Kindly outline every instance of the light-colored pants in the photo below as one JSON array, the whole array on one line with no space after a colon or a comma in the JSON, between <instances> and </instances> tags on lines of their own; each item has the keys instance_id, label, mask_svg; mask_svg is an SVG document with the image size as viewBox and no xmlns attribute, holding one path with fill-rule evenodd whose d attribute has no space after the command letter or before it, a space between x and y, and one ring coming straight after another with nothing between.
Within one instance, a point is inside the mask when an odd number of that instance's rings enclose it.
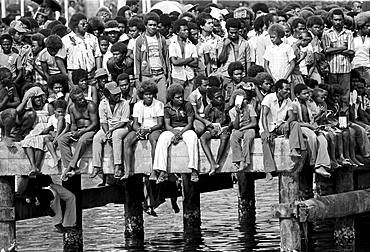
<instances>
[{"instance_id":1,"label":"light-colored pants","mask_svg":"<svg viewBox=\"0 0 370 252\"><path fill-rule=\"evenodd\" d=\"M122 157L123 149L122 151L123 140L127 135L129 132L129 130L126 126L125 128L121 128L117 129L112 132L112 137L113 157L113 161L114 165L121 165L122 163ZM103 144L106 142L105 133L101 128L95 135L93 139L93 145L92 152L93 156L92 163L93 167L102 167L102 154Z\"/></svg>"},{"instance_id":2,"label":"light-colored pants","mask_svg":"<svg viewBox=\"0 0 370 252\"><path fill-rule=\"evenodd\" d=\"M190 94L192 93L194 84L194 79L190 80L182 80L174 78L172 78L172 84L179 84L183 86L184 88L184 100L187 101Z\"/></svg>"},{"instance_id":3,"label":"light-colored pants","mask_svg":"<svg viewBox=\"0 0 370 252\"><path fill-rule=\"evenodd\" d=\"M50 206L55 213L55 215L53 218L53 225L61 224L62 223L64 227L71 227L75 226L76 222L76 202L75 195L63 186L56 184L51 184L50 189L54 195L54 200L51 201ZM66 207L64 215L64 219L63 216L62 210L61 206L60 201L61 199L66 202Z\"/></svg>"},{"instance_id":4,"label":"light-colored pants","mask_svg":"<svg viewBox=\"0 0 370 252\"><path fill-rule=\"evenodd\" d=\"M154 75L150 77L146 76L142 76L142 81L150 80L154 81L157 85L158 91L157 95L157 99L165 104L167 103L167 82L166 78L164 74L160 74L158 75Z\"/></svg>"},{"instance_id":5,"label":"light-colored pants","mask_svg":"<svg viewBox=\"0 0 370 252\"><path fill-rule=\"evenodd\" d=\"M230 139L230 143L232 151L232 161L235 162L239 162L244 161L246 165L252 164L251 163L251 149L253 145L255 136L255 130L253 129L249 129L242 131L235 129L232 132ZM243 146L242 148L241 141L242 139L243 141Z\"/></svg>"},{"instance_id":6,"label":"light-colored pants","mask_svg":"<svg viewBox=\"0 0 370 252\"><path fill-rule=\"evenodd\" d=\"M310 129L306 127L301 127L303 135L305 135L307 138L308 147L310 151L310 155L309 159L310 165L314 165L315 168L323 167L329 169L331 168L330 155L329 157L328 149L328 145L327 140L324 135L320 134L321 135L316 135L316 133Z\"/></svg>"},{"instance_id":7,"label":"light-colored pants","mask_svg":"<svg viewBox=\"0 0 370 252\"><path fill-rule=\"evenodd\" d=\"M168 148L171 144L171 140L174 135L171 131L164 131L160 136L158 140L155 152L155 156L153 166L153 170L167 171ZM189 161L188 168L198 170L199 151L198 144L198 138L196 134L193 130L186 130L182 135L182 139L186 144L188 149ZM174 128L180 130L183 128Z\"/></svg>"}]
</instances>

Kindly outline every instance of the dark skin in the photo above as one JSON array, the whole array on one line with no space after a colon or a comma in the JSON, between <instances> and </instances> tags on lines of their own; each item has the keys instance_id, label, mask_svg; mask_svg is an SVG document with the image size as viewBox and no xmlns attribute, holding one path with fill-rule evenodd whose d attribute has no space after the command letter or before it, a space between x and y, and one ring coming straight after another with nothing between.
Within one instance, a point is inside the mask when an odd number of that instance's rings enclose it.
<instances>
[{"instance_id":1,"label":"dark skin","mask_svg":"<svg viewBox=\"0 0 370 252\"><path fill-rule=\"evenodd\" d=\"M171 57L170 59L171 63L175 66L183 66L187 65L191 67L197 67L198 65L198 58L188 57L190 58L185 58L185 45L187 40L189 36L189 31L187 26L180 26L180 29L177 34L177 39L179 43L181 50L182 54L182 58L175 57Z\"/></svg>"},{"instance_id":2,"label":"dark skin","mask_svg":"<svg viewBox=\"0 0 370 252\"><path fill-rule=\"evenodd\" d=\"M15 93L15 88L13 85L8 87L6 86L0 86L0 111L2 111L8 108L15 108L20 104L20 100L18 95L16 91Z\"/></svg>"}]
</instances>

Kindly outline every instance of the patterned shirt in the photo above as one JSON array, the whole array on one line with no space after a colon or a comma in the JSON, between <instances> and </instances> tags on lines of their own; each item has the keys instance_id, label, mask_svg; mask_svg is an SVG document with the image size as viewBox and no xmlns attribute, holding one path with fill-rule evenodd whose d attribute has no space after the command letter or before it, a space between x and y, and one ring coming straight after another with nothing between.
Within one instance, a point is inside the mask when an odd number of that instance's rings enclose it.
<instances>
[{"instance_id":1,"label":"patterned shirt","mask_svg":"<svg viewBox=\"0 0 370 252\"><path fill-rule=\"evenodd\" d=\"M322 43L324 51L330 48L341 47L347 47L348 50L354 50L354 46L353 35L351 31L344 29L338 34L333 28L331 28L324 32L322 38ZM332 54L326 55L330 68L330 72L334 74L339 73L349 73L351 70L351 66L350 57L339 54Z\"/></svg>"},{"instance_id":2,"label":"patterned shirt","mask_svg":"<svg viewBox=\"0 0 370 252\"><path fill-rule=\"evenodd\" d=\"M95 59L102 56L99 45L98 40L94 35L87 33L86 32L83 40L73 32L68 33L70 34L65 35L62 39L62 41L65 46L67 54L67 62L68 70L83 69L90 72L96 67L95 63Z\"/></svg>"},{"instance_id":3,"label":"patterned shirt","mask_svg":"<svg viewBox=\"0 0 370 252\"><path fill-rule=\"evenodd\" d=\"M109 100L105 98L100 102L99 107L99 111L100 123L107 123L110 129L117 125L118 123L123 122L127 122L129 121L130 111L129 102L123 99L115 105L113 112L110 107Z\"/></svg>"},{"instance_id":4,"label":"patterned shirt","mask_svg":"<svg viewBox=\"0 0 370 252\"><path fill-rule=\"evenodd\" d=\"M211 59L212 71L218 70L217 69L217 60L219 44L221 41L221 37L212 33L211 35L206 37L201 34L200 33L199 39L199 43L201 44L205 43L208 46L210 58Z\"/></svg>"},{"instance_id":5,"label":"patterned shirt","mask_svg":"<svg viewBox=\"0 0 370 252\"><path fill-rule=\"evenodd\" d=\"M175 40L169 44L169 57L186 58L198 58L198 56L196 46L191 43L190 40L187 40L184 47L184 56L182 55L182 51L179 43L178 40ZM177 79L185 81L187 80L191 80L195 77L194 70L193 68L187 65L181 66L174 66L171 62L171 77Z\"/></svg>"}]
</instances>

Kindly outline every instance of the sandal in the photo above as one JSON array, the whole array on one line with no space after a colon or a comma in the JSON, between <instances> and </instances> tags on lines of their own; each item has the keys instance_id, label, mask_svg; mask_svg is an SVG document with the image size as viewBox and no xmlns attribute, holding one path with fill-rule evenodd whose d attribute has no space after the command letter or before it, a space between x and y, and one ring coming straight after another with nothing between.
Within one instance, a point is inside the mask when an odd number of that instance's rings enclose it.
<instances>
[{"instance_id":1,"label":"sandal","mask_svg":"<svg viewBox=\"0 0 370 252\"><path fill-rule=\"evenodd\" d=\"M94 167L92 172L89 177L91 178L95 178L97 175L102 174L103 174L103 169L100 167Z\"/></svg>"},{"instance_id":2,"label":"sandal","mask_svg":"<svg viewBox=\"0 0 370 252\"><path fill-rule=\"evenodd\" d=\"M158 175L159 172L157 170L153 170L151 174L150 175L149 180L150 180L156 181L158 178L159 173Z\"/></svg>"},{"instance_id":3,"label":"sandal","mask_svg":"<svg viewBox=\"0 0 370 252\"><path fill-rule=\"evenodd\" d=\"M161 172L156 181L156 184L162 183L163 182L167 180L168 180L168 176L167 172L161 171Z\"/></svg>"},{"instance_id":4,"label":"sandal","mask_svg":"<svg viewBox=\"0 0 370 252\"><path fill-rule=\"evenodd\" d=\"M122 168L117 168L116 170L115 168L114 177L116 179L121 179L124 175L124 170L123 172Z\"/></svg>"}]
</instances>

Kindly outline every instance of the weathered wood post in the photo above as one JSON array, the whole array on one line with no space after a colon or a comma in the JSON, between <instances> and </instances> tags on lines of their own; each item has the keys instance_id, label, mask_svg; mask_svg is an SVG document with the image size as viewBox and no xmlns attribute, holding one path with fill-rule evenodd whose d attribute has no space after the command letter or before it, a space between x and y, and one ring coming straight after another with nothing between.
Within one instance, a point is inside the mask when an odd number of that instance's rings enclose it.
<instances>
[{"instance_id":1,"label":"weathered wood post","mask_svg":"<svg viewBox=\"0 0 370 252\"><path fill-rule=\"evenodd\" d=\"M15 180L14 176L0 176L0 249L9 249L15 240L16 236L15 206L14 198L15 190Z\"/></svg>"},{"instance_id":2,"label":"weathered wood post","mask_svg":"<svg viewBox=\"0 0 370 252\"><path fill-rule=\"evenodd\" d=\"M124 206L125 212L125 232L126 246L139 246L143 245L144 241L144 230L143 211L142 204L144 196L143 193L143 175L136 174L126 179L125 190L125 202Z\"/></svg>"},{"instance_id":3,"label":"weathered wood post","mask_svg":"<svg viewBox=\"0 0 370 252\"><path fill-rule=\"evenodd\" d=\"M185 235L189 232L195 233L196 232L200 232L201 221L200 200L200 194L199 187L198 183L191 182L191 173L182 174L183 198L183 222Z\"/></svg>"},{"instance_id":4,"label":"weathered wood post","mask_svg":"<svg viewBox=\"0 0 370 252\"><path fill-rule=\"evenodd\" d=\"M355 233L354 218L352 215L340 218L336 218L334 228L334 251L355 251ZM336 170L335 173L335 188L337 193L348 192L354 190L354 186L353 169L350 167L343 167Z\"/></svg>"},{"instance_id":5,"label":"weathered wood post","mask_svg":"<svg viewBox=\"0 0 370 252\"><path fill-rule=\"evenodd\" d=\"M81 178L81 174L76 174L76 175L68 179L68 181L62 182L62 185L74 194L76 198L76 229L67 229L63 236L63 247L64 245L63 251L70 252L78 252L83 251L83 245L82 222L82 201Z\"/></svg>"},{"instance_id":6,"label":"weathered wood post","mask_svg":"<svg viewBox=\"0 0 370 252\"><path fill-rule=\"evenodd\" d=\"M244 221L250 221L255 220L255 180L254 175L251 173L245 173L239 172L238 174L237 172L238 188L238 215L239 221L243 222Z\"/></svg>"}]
</instances>

